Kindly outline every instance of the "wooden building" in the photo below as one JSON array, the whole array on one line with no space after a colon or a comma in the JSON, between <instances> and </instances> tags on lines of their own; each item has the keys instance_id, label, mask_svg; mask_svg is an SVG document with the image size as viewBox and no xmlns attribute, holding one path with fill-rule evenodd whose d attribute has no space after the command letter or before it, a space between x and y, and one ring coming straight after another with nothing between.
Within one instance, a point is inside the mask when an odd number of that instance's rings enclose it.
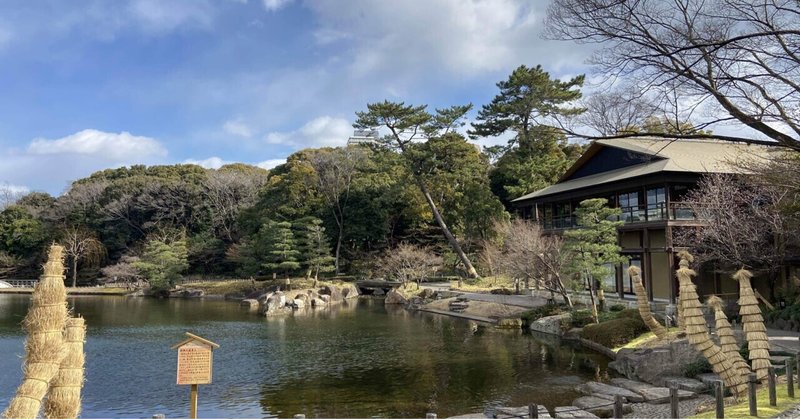
<instances>
[{"instance_id":1,"label":"wooden building","mask_svg":"<svg viewBox=\"0 0 800 419\"><path fill-rule=\"evenodd\" d=\"M764 158L771 148L761 143L743 143L713 140L700 140L639 138L596 140L557 183L514 200L513 205L523 217L537 220L548 233L556 233L576 226L574 211L581 201L590 198L606 198L610 206L622 209L621 220L626 223L618 229L623 254L629 258L629 264L641 267L644 281L650 300L675 303L679 286L673 274L677 265L676 250L673 246L673 235L676 229L702 226L702 221L681 201L705 173L740 173L742 169L737 163L748 157ZM714 271L713 264L705 264L699 269L697 282L699 295L720 294L729 295L738 293L737 283ZM604 282L606 293L615 292L622 298L633 293L633 287L625 266L618 265Z\"/></svg>"}]
</instances>

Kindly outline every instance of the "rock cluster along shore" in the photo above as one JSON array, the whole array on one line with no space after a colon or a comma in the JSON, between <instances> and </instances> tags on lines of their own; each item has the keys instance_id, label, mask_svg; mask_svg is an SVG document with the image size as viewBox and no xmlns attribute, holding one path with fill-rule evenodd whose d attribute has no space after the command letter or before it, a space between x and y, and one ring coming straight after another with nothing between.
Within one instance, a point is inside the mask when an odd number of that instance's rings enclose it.
<instances>
[{"instance_id":1,"label":"rock cluster along shore","mask_svg":"<svg viewBox=\"0 0 800 419\"><path fill-rule=\"evenodd\" d=\"M295 310L324 308L340 304L346 300L358 298L359 294L357 287L351 284L344 284L340 286L329 285L316 289L306 289L282 291L278 289L261 292L241 301L240 305L265 316L271 316L289 314Z\"/></svg>"}]
</instances>

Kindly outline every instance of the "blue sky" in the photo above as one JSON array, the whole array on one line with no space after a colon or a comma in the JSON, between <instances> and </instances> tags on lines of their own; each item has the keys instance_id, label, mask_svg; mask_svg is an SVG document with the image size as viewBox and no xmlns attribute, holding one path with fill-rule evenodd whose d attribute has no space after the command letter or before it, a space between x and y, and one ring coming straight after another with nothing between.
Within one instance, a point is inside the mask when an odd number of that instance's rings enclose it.
<instances>
[{"instance_id":1,"label":"blue sky","mask_svg":"<svg viewBox=\"0 0 800 419\"><path fill-rule=\"evenodd\" d=\"M198 163L211 168L234 160L269 167L282 162L289 153L307 147L344 145L356 112L365 108L366 103L386 99L438 107L470 102L479 107L497 94L495 84L520 64L541 64L557 78L585 72L586 50L575 45L540 40L546 1L488 0L408 0L402 1L320 0L119 0L113 1L5 0L0 7L0 183L22 189L62 193L72 181L103 168L134 164Z\"/></svg>"}]
</instances>

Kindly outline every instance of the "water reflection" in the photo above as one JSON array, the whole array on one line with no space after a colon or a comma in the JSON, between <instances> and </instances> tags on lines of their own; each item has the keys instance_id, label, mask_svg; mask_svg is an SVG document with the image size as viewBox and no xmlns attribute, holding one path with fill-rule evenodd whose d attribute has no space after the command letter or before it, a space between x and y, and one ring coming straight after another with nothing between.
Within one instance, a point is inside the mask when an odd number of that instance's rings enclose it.
<instances>
[{"instance_id":1,"label":"water reflection","mask_svg":"<svg viewBox=\"0 0 800 419\"><path fill-rule=\"evenodd\" d=\"M442 416L466 413L501 405L524 405L535 400L550 407L570 402L575 396L574 385L605 373L606 363L601 358L561 344L556 340L541 339L513 331L499 331L462 320L384 307L381 300L356 300L327 310L306 310L287 316L265 318L249 312L230 302L210 300L159 300L104 297L83 297L70 299L76 310L88 320L87 379L84 394L84 418L127 415L146 416L161 412L170 416L185 415L188 408L188 388L175 386L175 353L169 349L188 329L222 345L215 353L214 384L200 387L200 414L204 416L289 416L300 412L309 416L420 416L432 410ZM0 398L8 400L19 382L23 336L19 324L28 306L28 297L4 295L0 297L0 351L7 355L0 358Z\"/></svg>"}]
</instances>

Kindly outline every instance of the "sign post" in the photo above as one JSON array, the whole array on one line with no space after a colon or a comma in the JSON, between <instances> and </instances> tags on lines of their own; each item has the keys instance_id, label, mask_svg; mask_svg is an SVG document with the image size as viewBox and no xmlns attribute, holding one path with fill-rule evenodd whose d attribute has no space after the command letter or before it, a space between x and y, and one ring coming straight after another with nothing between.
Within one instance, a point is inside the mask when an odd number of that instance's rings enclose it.
<instances>
[{"instance_id":1,"label":"sign post","mask_svg":"<svg viewBox=\"0 0 800 419\"><path fill-rule=\"evenodd\" d=\"M212 380L213 349L220 348L218 344L188 332L186 331L187 339L171 347L178 350L177 369L177 385L190 385L190 419L197 419L198 384L210 384Z\"/></svg>"}]
</instances>

